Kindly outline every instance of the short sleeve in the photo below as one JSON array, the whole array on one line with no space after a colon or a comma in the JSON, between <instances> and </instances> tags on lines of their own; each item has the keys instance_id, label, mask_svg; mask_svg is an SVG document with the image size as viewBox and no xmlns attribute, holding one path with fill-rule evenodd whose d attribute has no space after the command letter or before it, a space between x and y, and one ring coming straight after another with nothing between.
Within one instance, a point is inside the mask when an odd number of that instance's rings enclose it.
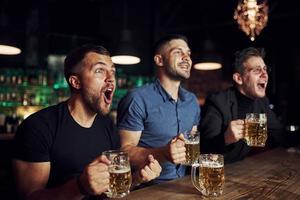
<instances>
[{"instance_id":1,"label":"short sleeve","mask_svg":"<svg viewBox=\"0 0 300 200\"><path fill-rule=\"evenodd\" d=\"M45 120L39 118L35 116L31 117L31 116L25 120L23 122L18 128L13 144L14 144L13 157L14 159L18 159L30 162L46 162L50 160L50 149L52 141L51 133L51 129Z\"/></svg>"},{"instance_id":2,"label":"short sleeve","mask_svg":"<svg viewBox=\"0 0 300 200\"><path fill-rule=\"evenodd\" d=\"M117 115L117 126L118 130L140 131L144 130L145 108L145 107L142 99L138 93L129 93L121 100L118 106Z\"/></svg>"}]
</instances>

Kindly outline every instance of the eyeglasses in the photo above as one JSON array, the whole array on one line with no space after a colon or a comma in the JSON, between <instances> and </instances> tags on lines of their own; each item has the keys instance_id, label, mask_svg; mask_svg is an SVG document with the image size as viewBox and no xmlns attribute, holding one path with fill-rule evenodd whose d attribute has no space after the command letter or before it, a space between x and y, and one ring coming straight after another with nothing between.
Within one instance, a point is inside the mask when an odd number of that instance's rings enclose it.
<instances>
[{"instance_id":1,"label":"eyeglasses","mask_svg":"<svg viewBox=\"0 0 300 200\"><path fill-rule=\"evenodd\" d=\"M265 66L262 68L258 66L257 67L253 67L253 68L246 69L246 71L250 72L256 75L259 75L264 71L269 74L271 71L271 67L267 66Z\"/></svg>"}]
</instances>

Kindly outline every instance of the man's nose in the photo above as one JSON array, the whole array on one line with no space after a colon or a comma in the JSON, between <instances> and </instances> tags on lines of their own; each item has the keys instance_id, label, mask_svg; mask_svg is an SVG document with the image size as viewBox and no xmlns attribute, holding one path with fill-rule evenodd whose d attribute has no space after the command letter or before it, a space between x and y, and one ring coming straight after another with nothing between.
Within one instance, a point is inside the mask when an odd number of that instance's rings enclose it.
<instances>
[{"instance_id":1,"label":"man's nose","mask_svg":"<svg viewBox=\"0 0 300 200\"><path fill-rule=\"evenodd\" d=\"M185 61L191 61L191 57L190 57L189 53L183 53L183 58L181 58Z\"/></svg>"},{"instance_id":2,"label":"man's nose","mask_svg":"<svg viewBox=\"0 0 300 200\"><path fill-rule=\"evenodd\" d=\"M261 71L261 75L268 76L268 69L266 68L262 68Z\"/></svg>"},{"instance_id":3,"label":"man's nose","mask_svg":"<svg viewBox=\"0 0 300 200\"><path fill-rule=\"evenodd\" d=\"M113 72L107 72L106 82L113 83L115 82L115 73Z\"/></svg>"}]
</instances>

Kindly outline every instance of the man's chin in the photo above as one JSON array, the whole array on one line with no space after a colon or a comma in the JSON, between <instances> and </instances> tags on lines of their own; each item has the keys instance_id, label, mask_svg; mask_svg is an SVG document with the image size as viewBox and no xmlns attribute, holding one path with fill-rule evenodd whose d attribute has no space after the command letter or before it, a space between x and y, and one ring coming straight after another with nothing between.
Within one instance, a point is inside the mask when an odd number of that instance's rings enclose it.
<instances>
[{"instance_id":1,"label":"man's chin","mask_svg":"<svg viewBox=\"0 0 300 200\"><path fill-rule=\"evenodd\" d=\"M104 106L100 107L99 112L98 113L102 115L106 115L109 114L111 106L111 105L107 106Z\"/></svg>"},{"instance_id":2,"label":"man's chin","mask_svg":"<svg viewBox=\"0 0 300 200\"><path fill-rule=\"evenodd\" d=\"M266 95L266 93L264 92L260 92L256 94L257 98L264 98Z\"/></svg>"},{"instance_id":3,"label":"man's chin","mask_svg":"<svg viewBox=\"0 0 300 200\"><path fill-rule=\"evenodd\" d=\"M188 72L183 72L185 73L181 73L181 77L185 79L188 79L190 77L190 73Z\"/></svg>"},{"instance_id":4,"label":"man's chin","mask_svg":"<svg viewBox=\"0 0 300 200\"><path fill-rule=\"evenodd\" d=\"M178 76L178 79L176 80L183 81L188 80L190 76L191 75L184 74L186 75L182 75Z\"/></svg>"}]
</instances>

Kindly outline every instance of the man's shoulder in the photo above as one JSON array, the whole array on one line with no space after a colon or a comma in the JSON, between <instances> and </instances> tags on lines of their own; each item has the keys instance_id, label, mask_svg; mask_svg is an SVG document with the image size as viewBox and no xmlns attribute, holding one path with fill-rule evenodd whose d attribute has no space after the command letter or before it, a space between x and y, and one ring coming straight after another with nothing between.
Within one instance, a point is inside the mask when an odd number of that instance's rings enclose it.
<instances>
[{"instance_id":1,"label":"man's shoulder","mask_svg":"<svg viewBox=\"0 0 300 200\"><path fill-rule=\"evenodd\" d=\"M209 100L216 103L229 103L229 102L234 100L235 98L235 93L233 88L228 88L228 89L221 91L216 92L211 94L208 96L208 100Z\"/></svg>"},{"instance_id":2,"label":"man's shoulder","mask_svg":"<svg viewBox=\"0 0 300 200\"><path fill-rule=\"evenodd\" d=\"M188 98L197 99L196 95L192 92L182 87L180 87L180 89L185 98Z\"/></svg>"},{"instance_id":3,"label":"man's shoulder","mask_svg":"<svg viewBox=\"0 0 300 200\"><path fill-rule=\"evenodd\" d=\"M148 94L149 92L153 92L155 89L155 84L153 83L150 83L146 84L140 87L135 88L130 91L132 94Z\"/></svg>"},{"instance_id":4,"label":"man's shoulder","mask_svg":"<svg viewBox=\"0 0 300 200\"><path fill-rule=\"evenodd\" d=\"M23 123L32 124L38 125L38 123L45 122L52 123L56 121L55 118L58 117L58 113L63 110L64 106L65 106L65 102L61 102L61 103L44 108L32 114L27 118L23 121Z\"/></svg>"},{"instance_id":5,"label":"man's shoulder","mask_svg":"<svg viewBox=\"0 0 300 200\"><path fill-rule=\"evenodd\" d=\"M153 83L149 83L151 84L147 84L137 88L135 88L129 91L126 96L127 99L149 99L146 97L153 96L155 92L155 88Z\"/></svg>"}]
</instances>

